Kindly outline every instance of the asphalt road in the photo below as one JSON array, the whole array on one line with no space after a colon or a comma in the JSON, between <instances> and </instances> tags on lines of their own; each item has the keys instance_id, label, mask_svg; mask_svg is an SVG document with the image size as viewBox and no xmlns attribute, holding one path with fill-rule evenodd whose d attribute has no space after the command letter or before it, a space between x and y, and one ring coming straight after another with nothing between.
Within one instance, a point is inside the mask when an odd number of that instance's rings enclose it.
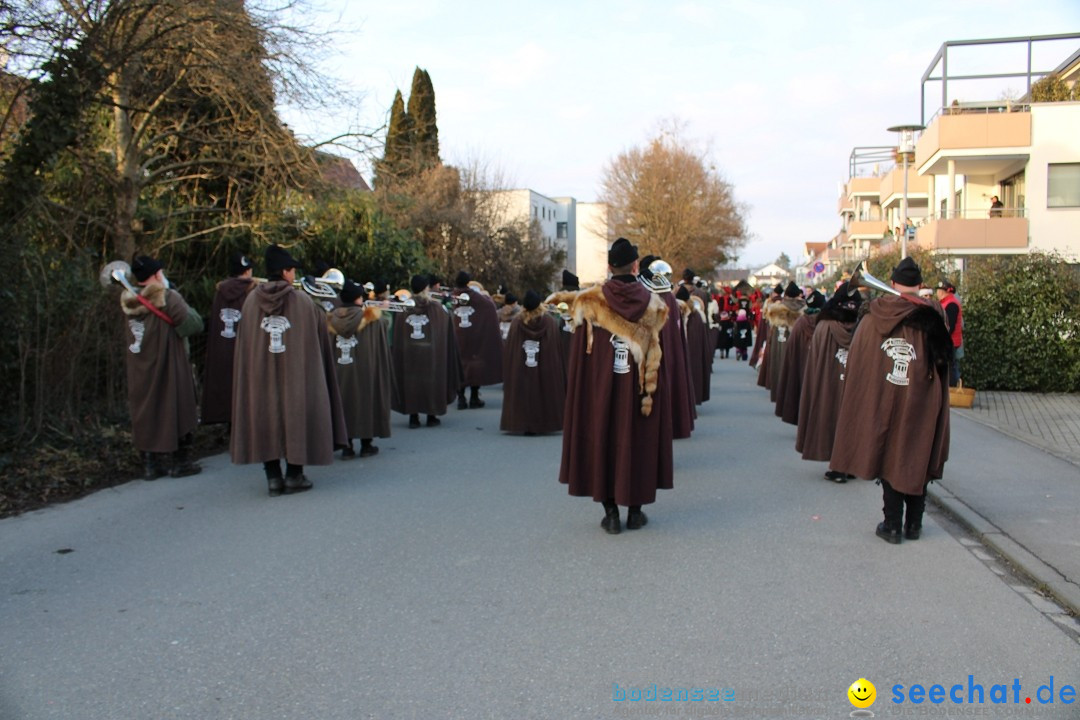
<instances>
[{"instance_id":1,"label":"asphalt road","mask_svg":"<svg viewBox=\"0 0 1080 720\"><path fill-rule=\"evenodd\" d=\"M1063 686L1080 689L1080 653L1076 625L938 515L928 516L921 541L888 546L872 534L880 517L881 489L865 480L837 486L821 479L824 464L802 462L794 451L794 428L781 423L745 365L717 359L712 401L702 407L694 438L676 442L676 487L647 509L651 523L640 530L609 537L598 527L603 511L589 500L569 497L557 481L561 437L507 437L498 433L500 390L486 389L487 409L449 412L440 428L409 430L402 415L378 456L309 469L312 493L269 499L259 466L232 467L225 455L207 459L200 477L132 483L62 506L0 521L0 719L226 719L754 717L848 718L848 686L862 677L877 685L876 715L968 713L984 717L1080 718L1080 699L1064 705ZM968 437L971 422L954 426L954 458L977 452L982 462L1021 467L1041 453L1008 437ZM630 699L654 687L661 698L664 688L699 688L729 700L673 701ZM944 686L945 702L913 704L907 696L912 684ZM1039 704L1037 690L1053 678L1054 704ZM983 687L984 703L968 704L969 684ZM1005 704L992 704L993 685L1007 685ZM965 469L950 463L946 476Z\"/></svg>"}]
</instances>

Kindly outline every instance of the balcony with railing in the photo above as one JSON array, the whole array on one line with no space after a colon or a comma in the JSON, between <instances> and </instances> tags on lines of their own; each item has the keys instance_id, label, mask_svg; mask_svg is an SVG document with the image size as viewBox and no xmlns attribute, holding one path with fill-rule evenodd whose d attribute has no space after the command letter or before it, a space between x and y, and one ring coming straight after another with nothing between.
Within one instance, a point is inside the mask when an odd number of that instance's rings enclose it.
<instances>
[{"instance_id":1,"label":"balcony with railing","mask_svg":"<svg viewBox=\"0 0 1080 720\"><path fill-rule=\"evenodd\" d=\"M916 241L920 247L939 250L995 252L1025 250L1029 244L1029 223L1024 208L1001 208L1000 215L990 216L986 209L956 212L947 217L940 215L927 218L916 231Z\"/></svg>"},{"instance_id":2,"label":"balcony with railing","mask_svg":"<svg viewBox=\"0 0 1080 720\"><path fill-rule=\"evenodd\" d=\"M935 118L916 144L915 165L922 174L943 174L947 168L938 165L948 159L979 158L992 158L1013 159L1026 156L1031 144L1031 114L1027 105L1016 105L1007 107L983 108L979 111L959 111L954 114L947 110ZM957 167L956 172L965 173L964 167Z\"/></svg>"},{"instance_id":3,"label":"balcony with railing","mask_svg":"<svg viewBox=\"0 0 1080 720\"><path fill-rule=\"evenodd\" d=\"M881 206L888 207L899 204L904 192L904 170L898 166L881 178L880 191ZM909 205L914 198L922 200L922 205L926 204L925 198L929 195L929 177L918 175L914 167L909 165L907 172L907 186Z\"/></svg>"}]
</instances>

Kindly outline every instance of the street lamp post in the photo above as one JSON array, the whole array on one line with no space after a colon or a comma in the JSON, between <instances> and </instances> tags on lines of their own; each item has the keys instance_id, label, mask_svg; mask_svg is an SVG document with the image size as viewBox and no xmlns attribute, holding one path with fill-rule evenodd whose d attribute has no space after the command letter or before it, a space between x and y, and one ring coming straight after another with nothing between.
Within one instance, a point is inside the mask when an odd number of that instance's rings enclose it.
<instances>
[{"instance_id":1,"label":"street lamp post","mask_svg":"<svg viewBox=\"0 0 1080 720\"><path fill-rule=\"evenodd\" d=\"M901 205L902 232L901 239L901 259L907 256L908 188L908 169L909 155L914 155L914 133L925 129L924 125L901 125L888 128L888 131L898 133L897 153L901 156L904 181Z\"/></svg>"}]
</instances>

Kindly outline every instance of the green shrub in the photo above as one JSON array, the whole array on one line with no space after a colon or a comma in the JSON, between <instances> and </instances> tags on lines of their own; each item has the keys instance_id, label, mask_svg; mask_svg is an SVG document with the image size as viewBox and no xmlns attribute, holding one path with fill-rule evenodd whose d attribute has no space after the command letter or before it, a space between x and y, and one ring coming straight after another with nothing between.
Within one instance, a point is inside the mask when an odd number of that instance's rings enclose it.
<instances>
[{"instance_id":1,"label":"green shrub","mask_svg":"<svg viewBox=\"0 0 1080 720\"><path fill-rule=\"evenodd\" d=\"M980 389L1047 392L1074 392L1080 389L1080 280L1075 269L1054 255L1033 254L1017 256L997 256L969 261L962 292L965 355L960 365L965 383Z\"/></svg>"}]
</instances>

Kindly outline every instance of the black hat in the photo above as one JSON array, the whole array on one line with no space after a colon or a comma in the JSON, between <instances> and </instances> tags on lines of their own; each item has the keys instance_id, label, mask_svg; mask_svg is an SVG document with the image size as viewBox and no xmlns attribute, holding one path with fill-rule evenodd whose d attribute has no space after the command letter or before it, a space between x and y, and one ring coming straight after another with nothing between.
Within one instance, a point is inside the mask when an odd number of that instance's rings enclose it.
<instances>
[{"instance_id":1,"label":"black hat","mask_svg":"<svg viewBox=\"0 0 1080 720\"><path fill-rule=\"evenodd\" d=\"M231 257L229 267L229 273L231 277L236 277L253 268L253 263L245 254L237 252Z\"/></svg>"},{"instance_id":2,"label":"black hat","mask_svg":"<svg viewBox=\"0 0 1080 720\"><path fill-rule=\"evenodd\" d=\"M692 282L695 276L693 270L689 268L685 268L682 274L683 281L688 282Z\"/></svg>"},{"instance_id":3,"label":"black hat","mask_svg":"<svg viewBox=\"0 0 1080 720\"><path fill-rule=\"evenodd\" d=\"M528 290L525 294L523 301L523 306L526 311L533 311L541 304L541 298L539 294L532 290Z\"/></svg>"},{"instance_id":4,"label":"black hat","mask_svg":"<svg viewBox=\"0 0 1080 720\"><path fill-rule=\"evenodd\" d=\"M350 279L346 279L343 285L339 295L341 302L346 305L350 305L354 303L356 299L366 296L366 292L362 286Z\"/></svg>"},{"instance_id":5,"label":"black hat","mask_svg":"<svg viewBox=\"0 0 1080 720\"><path fill-rule=\"evenodd\" d=\"M301 268L302 266L286 249L276 244L269 245L265 252L266 272L271 276L280 274L284 270L296 268Z\"/></svg>"},{"instance_id":6,"label":"black hat","mask_svg":"<svg viewBox=\"0 0 1080 720\"><path fill-rule=\"evenodd\" d=\"M433 273L428 276L429 286L433 287L436 285L441 285L441 277Z\"/></svg>"},{"instance_id":7,"label":"black hat","mask_svg":"<svg viewBox=\"0 0 1080 720\"><path fill-rule=\"evenodd\" d=\"M776 295L782 295L784 291L784 287L783 287L782 283L777 283L772 292Z\"/></svg>"},{"instance_id":8,"label":"black hat","mask_svg":"<svg viewBox=\"0 0 1080 720\"><path fill-rule=\"evenodd\" d=\"M376 294L381 294L389 290L389 283L386 279L382 277L377 277L374 282L375 290Z\"/></svg>"},{"instance_id":9,"label":"black hat","mask_svg":"<svg viewBox=\"0 0 1080 720\"><path fill-rule=\"evenodd\" d=\"M911 287L922 285L922 276L921 269L910 256L905 258L896 266L891 275L891 280L900 285Z\"/></svg>"},{"instance_id":10,"label":"black hat","mask_svg":"<svg viewBox=\"0 0 1080 720\"><path fill-rule=\"evenodd\" d=\"M458 272L455 279L455 287L459 288L463 288L467 287L471 279L471 275L463 270Z\"/></svg>"},{"instance_id":11,"label":"black hat","mask_svg":"<svg viewBox=\"0 0 1080 720\"><path fill-rule=\"evenodd\" d=\"M510 292L506 292L504 296L504 301L506 305L512 305L518 302L517 296Z\"/></svg>"},{"instance_id":12,"label":"black hat","mask_svg":"<svg viewBox=\"0 0 1080 720\"><path fill-rule=\"evenodd\" d=\"M148 256L139 256L132 262L131 269L132 274L138 282L144 282L163 268L162 263L155 259Z\"/></svg>"},{"instance_id":13,"label":"black hat","mask_svg":"<svg viewBox=\"0 0 1080 720\"><path fill-rule=\"evenodd\" d=\"M824 307L826 299L822 293L815 289L807 299L807 308L820 309Z\"/></svg>"},{"instance_id":14,"label":"black hat","mask_svg":"<svg viewBox=\"0 0 1080 720\"><path fill-rule=\"evenodd\" d=\"M572 290L579 289L580 285L579 278L573 273L566 269L562 270L562 285L565 289Z\"/></svg>"},{"instance_id":15,"label":"black hat","mask_svg":"<svg viewBox=\"0 0 1080 720\"><path fill-rule=\"evenodd\" d=\"M690 294L688 290L685 286L680 286L680 287L676 294L676 297L678 300L689 301L690 297Z\"/></svg>"},{"instance_id":16,"label":"black hat","mask_svg":"<svg viewBox=\"0 0 1080 720\"><path fill-rule=\"evenodd\" d=\"M638 259L638 248L625 238L618 238L611 246L608 253L608 266L615 268L620 268L629 265Z\"/></svg>"},{"instance_id":17,"label":"black hat","mask_svg":"<svg viewBox=\"0 0 1080 720\"><path fill-rule=\"evenodd\" d=\"M331 265L323 259L317 259L314 264L314 273L316 277L322 277L325 273L331 269Z\"/></svg>"},{"instance_id":18,"label":"black hat","mask_svg":"<svg viewBox=\"0 0 1080 720\"><path fill-rule=\"evenodd\" d=\"M801 291L797 285L792 281L791 281L783 292L783 295L786 297L793 298L801 296Z\"/></svg>"},{"instance_id":19,"label":"black hat","mask_svg":"<svg viewBox=\"0 0 1080 720\"><path fill-rule=\"evenodd\" d=\"M429 278L425 275L415 275L411 277L410 285L411 289L414 294L418 294L424 291L429 286Z\"/></svg>"},{"instance_id":20,"label":"black hat","mask_svg":"<svg viewBox=\"0 0 1080 720\"><path fill-rule=\"evenodd\" d=\"M649 267L658 257L654 255L648 255L641 258L639 264L640 268L639 272L641 276L648 280L652 279L654 274Z\"/></svg>"},{"instance_id":21,"label":"black hat","mask_svg":"<svg viewBox=\"0 0 1080 720\"><path fill-rule=\"evenodd\" d=\"M937 284L936 289L943 290L947 292L955 292L955 287L950 281L946 280L942 280Z\"/></svg>"}]
</instances>

